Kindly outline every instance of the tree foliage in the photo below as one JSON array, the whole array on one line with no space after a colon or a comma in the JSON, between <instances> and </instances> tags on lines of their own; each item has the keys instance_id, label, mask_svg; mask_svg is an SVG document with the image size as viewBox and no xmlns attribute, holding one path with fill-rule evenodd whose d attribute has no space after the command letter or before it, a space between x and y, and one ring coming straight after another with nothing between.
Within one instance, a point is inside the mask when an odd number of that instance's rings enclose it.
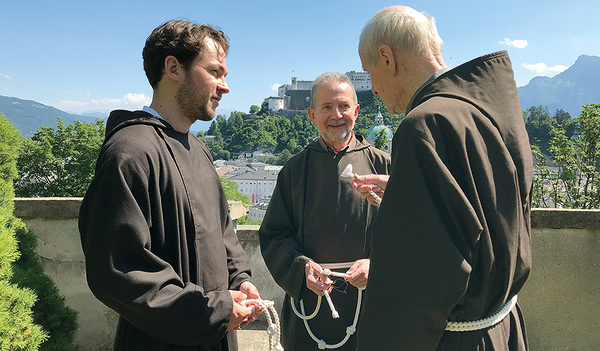
<instances>
[{"instance_id":1,"label":"tree foliage","mask_svg":"<svg viewBox=\"0 0 600 351\"><path fill-rule=\"evenodd\" d=\"M94 123L83 123L79 121L65 126L59 117L57 131L50 127L42 127L29 138L24 140L18 159L19 178L15 184L15 191L18 196L27 197L70 196L83 196L93 177L96 160L104 138L105 129L104 120L99 119Z\"/></svg>"},{"instance_id":2,"label":"tree foliage","mask_svg":"<svg viewBox=\"0 0 600 351\"><path fill-rule=\"evenodd\" d=\"M529 136L530 144L534 144L539 146L541 152L547 155L551 136L551 130L559 125L565 130L566 136L570 138L575 131L575 119L572 119L569 113L562 110L556 110L554 117L550 114L547 107L539 106L532 106L522 112L526 123L526 128Z\"/></svg>"},{"instance_id":3,"label":"tree foliage","mask_svg":"<svg viewBox=\"0 0 600 351\"><path fill-rule=\"evenodd\" d=\"M13 179L17 175L16 164L16 159L21 138L17 130L0 114L0 350L38 350L40 346L48 337L39 324L34 323L32 309L37 299L36 294L30 289L19 286L14 280L13 264L21 255L17 245L16 230L24 227L23 223L13 216L14 202Z\"/></svg>"},{"instance_id":4,"label":"tree foliage","mask_svg":"<svg viewBox=\"0 0 600 351\"><path fill-rule=\"evenodd\" d=\"M380 150L384 150L388 148L389 139L387 135L387 131L383 128L381 131L377 133L376 138L374 142L374 146Z\"/></svg>"},{"instance_id":5,"label":"tree foliage","mask_svg":"<svg viewBox=\"0 0 600 351\"><path fill-rule=\"evenodd\" d=\"M252 204L250 196L244 194L238 191L239 186L236 182L223 177L220 178L227 200L232 201L241 201L244 206L249 206Z\"/></svg>"},{"instance_id":6,"label":"tree foliage","mask_svg":"<svg viewBox=\"0 0 600 351\"><path fill-rule=\"evenodd\" d=\"M240 154L252 152L259 150L280 154L285 150L292 154L299 152L311 141L319 135L317 128L312 124L306 114L297 115L290 119L282 116L270 115L259 115L245 116L239 112L232 112L228 120L220 115L211 124L205 135L214 137L213 141L206 143L214 159L223 159L228 160Z\"/></svg>"},{"instance_id":7,"label":"tree foliage","mask_svg":"<svg viewBox=\"0 0 600 351\"><path fill-rule=\"evenodd\" d=\"M315 138L319 136L319 132L306 113L301 113L289 118L268 111L267 100L264 100L260 108L256 105L251 106L249 116L237 111L232 112L229 118L219 115L211 124L205 135L214 136L214 141L206 144L214 158L228 160L240 154L259 150L270 152L280 156L268 158L267 162L274 164L281 164L289 159L288 153L292 155L298 153ZM361 109L353 130L358 134L364 135L373 124L376 115L381 111L386 125L395 131L404 115L390 115L379 97L374 95L370 92L357 92Z\"/></svg>"},{"instance_id":8,"label":"tree foliage","mask_svg":"<svg viewBox=\"0 0 600 351\"><path fill-rule=\"evenodd\" d=\"M545 156L539 145L532 148L535 159L535 171L536 177L534 191L534 205L540 207L554 207L587 209L600 207L600 181L598 163L600 155L600 104L584 104L581 115L576 120L563 120L561 124L557 121L555 126L549 130L548 151L549 158ZM564 124L575 126L574 135L569 136Z\"/></svg>"}]
</instances>

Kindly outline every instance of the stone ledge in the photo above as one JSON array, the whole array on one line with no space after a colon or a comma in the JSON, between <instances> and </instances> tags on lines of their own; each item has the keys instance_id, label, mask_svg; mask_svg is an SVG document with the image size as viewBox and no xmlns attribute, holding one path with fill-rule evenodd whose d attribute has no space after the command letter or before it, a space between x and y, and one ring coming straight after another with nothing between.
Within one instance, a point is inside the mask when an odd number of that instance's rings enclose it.
<instances>
[{"instance_id":1,"label":"stone ledge","mask_svg":"<svg viewBox=\"0 0 600 351\"><path fill-rule=\"evenodd\" d=\"M532 224L532 228L574 229L600 229L600 210L594 209L585 210L583 209L566 209L544 208L537 208L532 210L532 214L531 218Z\"/></svg>"},{"instance_id":2,"label":"stone ledge","mask_svg":"<svg viewBox=\"0 0 600 351\"><path fill-rule=\"evenodd\" d=\"M78 218L80 206L82 201L82 197L40 197L36 198L14 198L14 213L15 217L23 219L35 218L58 219L67 219ZM246 210L241 201L228 201L231 218L235 220L246 215Z\"/></svg>"},{"instance_id":3,"label":"stone ledge","mask_svg":"<svg viewBox=\"0 0 600 351\"><path fill-rule=\"evenodd\" d=\"M22 219L28 218L66 219L73 218L77 218L82 199L78 197L44 197L40 198L14 198L14 212L15 216ZM532 209L532 228L571 229L600 229L600 210L596 210L540 208ZM259 226L253 225L241 225L236 228L241 240L258 240L257 233ZM246 215L246 209L240 201L228 201L232 219L240 218Z\"/></svg>"},{"instance_id":4,"label":"stone ledge","mask_svg":"<svg viewBox=\"0 0 600 351\"><path fill-rule=\"evenodd\" d=\"M29 218L38 218L61 219L77 218L79 213L79 209L81 205L82 198L76 197L41 197L37 198L14 198L14 216L22 219Z\"/></svg>"}]
</instances>

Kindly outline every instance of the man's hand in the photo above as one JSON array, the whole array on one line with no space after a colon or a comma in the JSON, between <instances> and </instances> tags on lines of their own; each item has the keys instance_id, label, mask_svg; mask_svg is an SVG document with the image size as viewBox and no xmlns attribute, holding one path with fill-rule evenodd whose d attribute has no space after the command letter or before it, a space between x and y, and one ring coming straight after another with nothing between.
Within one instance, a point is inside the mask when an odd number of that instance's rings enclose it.
<instances>
[{"instance_id":1,"label":"man's hand","mask_svg":"<svg viewBox=\"0 0 600 351\"><path fill-rule=\"evenodd\" d=\"M249 281L245 281L247 282L242 283L239 289L241 292L247 295L247 299L260 299L260 295L257 289L253 283Z\"/></svg>"},{"instance_id":2,"label":"man's hand","mask_svg":"<svg viewBox=\"0 0 600 351\"><path fill-rule=\"evenodd\" d=\"M323 290L328 290L329 293L333 289L332 286L333 281L326 276L322 272L322 267L311 260L306 263L305 268L306 286L312 291L319 296L323 296L324 294Z\"/></svg>"},{"instance_id":3,"label":"man's hand","mask_svg":"<svg viewBox=\"0 0 600 351\"><path fill-rule=\"evenodd\" d=\"M259 299L261 298L257 288L255 286L252 282L248 281L242 283L239 289L242 292L247 295L247 299ZM261 306L257 304L252 304L255 306L257 314L258 313L262 313L263 311ZM250 322L254 320L249 321Z\"/></svg>"},{"instance_id":4,"label":"man's hand","mask_svg":"<svg viewBox=\"0 0 600 351\"><path fill-rule=\"evenodd\" d=\"M367 284L370 266L370 259L362 259L356 261L350 268L350 269L345 273L349 275L347 281L358 288L365 288Z\"/></svg>"},{"instance_id":5,"label":"man's hand","mask_svg":"<svg viewBox=\"0 0 600 351\"><path fill-rule=\"evenodd\" d=\"M233 309L227 331L234 329L238 329L244 327L251 321L256 320L256 309L254 305L251 305L247 307L239 303L247 298L247 295L241 291L237 291L229 290L233 301Z\"/></svg>"},{"instance_id":6,"label":"man's hand","mask_svg":"<svg viewBox=\"0 0 600 351\"><path fill-rule=\"evenodd\" d=\"M360 194L360 195L368 200L368 202L376 206L379 205L373 196L368 192L371 190L381 198L383 198L385 189L387 185L389 179L389 175L379 175L375 174L365 175L356 175L355 173L352 185Z\"/></svg>"}]
</instances>

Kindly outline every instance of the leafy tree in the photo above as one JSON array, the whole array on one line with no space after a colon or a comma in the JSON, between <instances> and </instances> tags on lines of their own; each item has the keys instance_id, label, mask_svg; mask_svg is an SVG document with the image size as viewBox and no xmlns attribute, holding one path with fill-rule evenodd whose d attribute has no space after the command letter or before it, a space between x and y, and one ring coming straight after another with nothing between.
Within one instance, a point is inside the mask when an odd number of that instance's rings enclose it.
<instances>
[{"instance_id":1,"label":"leafy tree","mask_svg":"<svg viewBox=\"0 0 600 351\"><path fill-rule=\"evenodd\" d=\"M542 153L540 149L533 149L537 160L536 165L536 184L534 190L534 201L536 205L540 205L569 208L600 208L600 181L598 165L598 159L600 155L600 104L584 104L581 115L577 118L576 129L578 137L574 140L568 136L563 126L559 125L551 130L548 150L553 162L552 167L541 162Z\"/></svg>"},{"instance_id":2,"label":"leafy tree","mask_svg":"<svg viewBox=\"0 0 600 351\"><path fill-rule=\"evenodd\" d=\"M258 114L262 116L271 114L270 113L270 111L268 109L268 99L264 99L262 103L259 111Z\"/></svg>"},{"instance_id":3,"label":"leafy tree","mask_svg":"<svg viewBox=\"0 0 600 351\"><path fill-rule=\"evenodd\" d=\"M214 141L214 142L206 144L206 145L214 160L227 160L231 159L231 153L223 147L224 142L220 141Z\"/></svg>"},{"instance_id":4,"label":"leafy tree","mask_svg":"<svg viewBox=\"0 0 600 351\"><path fill-rule=\"evenodd\" d=\"M36 293L38 299L32 309L34 322L40 325L51 337L41 345L40 351L74 351L79 349L74 345L75 334L78 327L77 312L67 306L63 297L53 281L43 270L42 262L35 249L37 245L37 238L33 232L23 225L16 228L16 234L20 255L19 259L15 261L13 281L20 286L29 288Z\"/></svg>"},{"instance_id":5,"label":"leafy tree","mask_svg":"<svg viewBox=\"0 0 600 351\"><path fill-rule=\"evenodd\" d=\"M206 142L205 133L203 131L199 131L196 135L196 137L205 143Z\"/></svg>"},{"instance_id":6,"label":"leafy tree","mask_svg":"<svg viewBox=\"0 0 600 351\"><path fill-rule=\"evenodd\" d=\"M252 205L250 196L244 194L238 191L239 185L234 181L228 179L224 177L221 177L221 183L223 187L227 200L232 201L242 201L243 205L247 207Z\"/></svg>"},{"instance_id":7,"label":"leafy tree","mask_svg":"<svg viewBox=\"0 0 600 351\"><path fill-rule=\"evenodd\" d=\"M276 160L275 165L279 165L283 166L293 155L292 154L288 149L284 149Z\"/></svg>"},{"instance_id":8,"label":"leafy tree","mask_svg":"<svg viewBox=\"0 0 600 351\"><path fill-rule=\"evenodd\" d=\"M14 202L13 179L17 176L16 161L21 138L17 129L8 122L4 117L0 114L0 346L2 350L38 350L40 346L49 337L39 325L33 323L32 309L37 299L36 294L30 289L21 287L14 281L13 270L13 264L21 255L17 245L16 230L24 227L23 223L13 216Z\"/></svg>"},{"instance_id":9,"label":"leafy tree","mask_svg":"<svg viewBox=\"0 0 600 351\"><path fill-rule=\"evenodd\" d=\"M374 142L374 146L380 150L384 150L388 148L389 139L387 135L387 131L383 128L381 131L377 133L376 138Z\"/></svg>"},{"instance_id":10,"label":"leafy tree","mask_svg":"<svg viewBox=\"0 0 600 351\"><path fill-rule=\"evenodd\" d=\"M59 117L57 131L50 127L42 127L29 138L24 140L17 162L20 177L15 184L15 191L18 196L26 197L49 196L83 196L93 177L96 160L104 138L105 129L103 120L97 119L96 123L84 123L77 121L73 124L65 126Z\"/></svg>"},{"instance_id":11,"label":"leafy tree","mask_svg":"<svg viewBox=\"0 0 600 351\"><path fill-rule=\"evenodd\" d=\"M256 105L251 105L250 108L249 113L252 115L257 115L260 110L260 108Z\"/></svg>"}]
</instances>

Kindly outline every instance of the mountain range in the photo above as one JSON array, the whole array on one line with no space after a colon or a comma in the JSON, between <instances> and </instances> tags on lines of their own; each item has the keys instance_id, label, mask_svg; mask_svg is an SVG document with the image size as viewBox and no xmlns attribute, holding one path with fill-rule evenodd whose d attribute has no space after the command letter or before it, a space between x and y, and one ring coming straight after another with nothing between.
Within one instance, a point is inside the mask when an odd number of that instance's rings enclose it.
<instances>
[{"instance_id":1,"label":"mountain range","mask_svg":"<svg viewBox=\"0 0 600 351\"><path fill-rule=\"evenodd\" d=\"M583 103L600 103L600 57L585 55L581 55L572 66L563 72L551 78L545 77L534 77L527 85L518 88L518 91L522 109L526 109L532 106L547 106L552 116L557 109L561 109L571 114L571 117L579 117ZM56 129L57 123L57 116L61 118L65 125L73 123L77 120L87 123L103 117L97 115L93 116L71 114L35 101L21 99L13 97L0 96L0 114L4 115L21 133L22 137L29 137L42 126L49 126Z\"/></svg>"},{"instance_id":2,"label":"mountain range","mask_svg":"<svg viewBox=\"0 0 600 351\"><path fill-rule=\"evenodd\" d=\"M518 91L522 109L526 109L532 106L547 106L552 116L558 108L570 113L572 118L578 117L581 112L581 108L584 103L600 103L600 57L596 56L580 55L574 64L563 72L551 78L547 77L535 77L525 86L518 88Z\"/></svg>"},{"instance_id":3,"label":"mountain range","mask_svg":"<svg viewBox=\"0 0 600 351\"><path fill-rule=\"evenodd\" d=\"M22 137L29 137L42 126L49 126L56 129L57 125L57 119L59 116L65 125L72 124L77 120L86 123L95 122L97 118L95 117L72 114L63 111L31 100L24 100L12 97L0 96L0 114L7 118L9 122L15 126L20 132Z\"/></svg>"}]
</instances>

